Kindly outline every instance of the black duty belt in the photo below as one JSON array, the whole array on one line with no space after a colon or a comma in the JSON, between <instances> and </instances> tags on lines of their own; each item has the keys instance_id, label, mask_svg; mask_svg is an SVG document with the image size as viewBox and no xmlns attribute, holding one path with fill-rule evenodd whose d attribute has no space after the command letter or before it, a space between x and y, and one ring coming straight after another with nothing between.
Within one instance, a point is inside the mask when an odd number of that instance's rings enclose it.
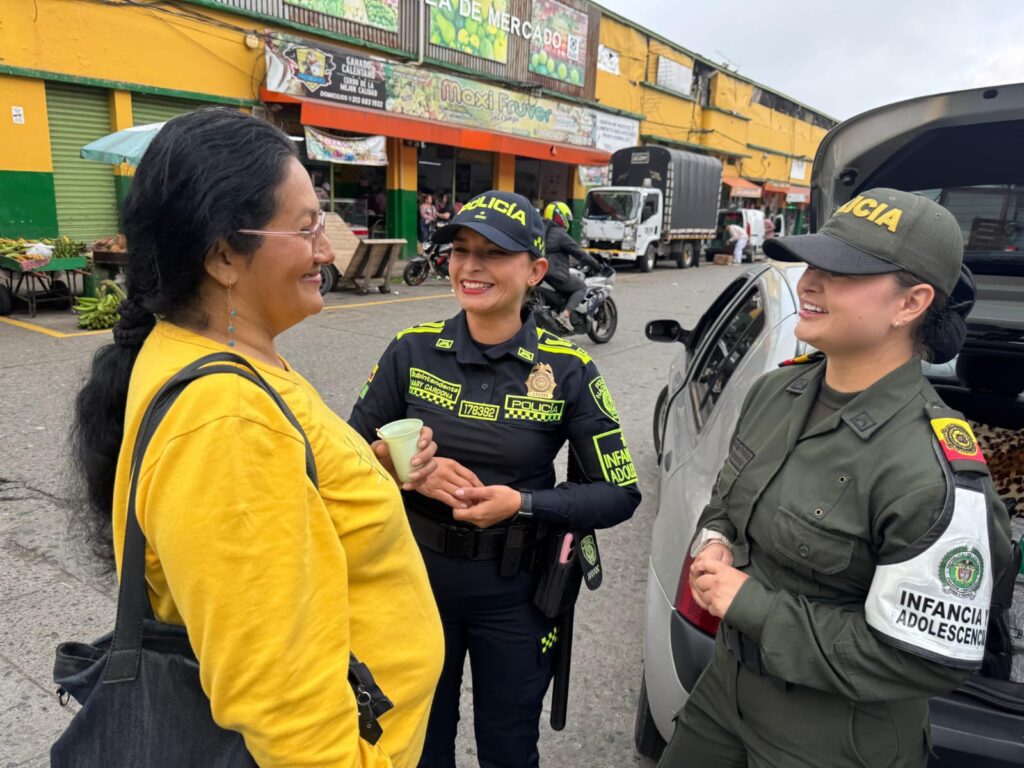
<instances>
[{"instance_id":1,"label":"black duty belt","mask_svg":"<svg viewBox=\"0 0 1024 768\"><path fill-rule=\"evenodd\" d=\"M472 560L485 560L501 558L505 554L506 542L513 539L520 543L517 549L532 549L532 535L523 535L533 529L528 525L515 525L494 529L480 529L435 520L411 510L408 516L415 539L420 546L444 555ZM516 570L529 564L516 562Z\"/></svg>"},{"instance_id":2,"label":"black duty belt","mask_svg":"<svg viewBox=\"0 0 1024 768\"><path fill-rule=\"evenodd\" d=\"M773 684L784 690L790 688L791 684L771 674L765 666L759 645L752 639L730 625L722 622L721 629L727 648L742 666L762 677L768 678Z\"/></svg>"}]
</instances>

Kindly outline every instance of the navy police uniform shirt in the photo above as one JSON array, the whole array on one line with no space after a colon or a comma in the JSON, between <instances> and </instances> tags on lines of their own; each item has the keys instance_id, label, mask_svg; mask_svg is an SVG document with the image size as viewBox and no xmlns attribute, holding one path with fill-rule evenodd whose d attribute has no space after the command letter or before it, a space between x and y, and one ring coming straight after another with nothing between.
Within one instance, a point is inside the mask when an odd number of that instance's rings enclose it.
<instances>
[{"instance_id":1,"label":"navy police uniform shirt","mask_svg":"<svg viewBox=\"0 0 1024 768\"><path fill-rule=\"evenodd\" d=\"M502 485L531 492L536 521L581 530L610 527L629 518L641 500L636 474L618 419L614 401L589 354L574 344L537 328L532 315L526 315L522 329L509 341L489 347L476 344L469 333L464 311L449 320L418 325L400 332L374 367L348 421L369 443L377 439L375 429L400 418L418 418L433 429L439 457L451 458L473 471L485 485ZM589 481L583 484L556 483L554 459L568 439ZM449 506L415 492L406 494L406 507L442 520L452 520Z\"/></svg>"}]
</instances>

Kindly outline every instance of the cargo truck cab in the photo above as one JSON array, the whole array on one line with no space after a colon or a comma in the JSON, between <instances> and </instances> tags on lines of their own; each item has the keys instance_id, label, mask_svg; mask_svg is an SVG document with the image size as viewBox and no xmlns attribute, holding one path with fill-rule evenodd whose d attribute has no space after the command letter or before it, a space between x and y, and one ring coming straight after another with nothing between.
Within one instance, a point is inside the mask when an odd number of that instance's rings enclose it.
<instances>
[{"instance_id":1,"label":"cargo truck cab","mask_svg":"<svg viewBox=\"0 0 1024 768\"><path fill-rule=\"evenodd\" d=\"M672 258L680 269L696 265L703 243L714 236L718 196L721 182L721 164L714 158L661 147L633 147L617 151L612 157L611 176L614 186L596 188L588 192L584 205L581 244L586 250L611 260L633 262L645 273L653 268L658 258Z\"/></svg>"}]
</instances>

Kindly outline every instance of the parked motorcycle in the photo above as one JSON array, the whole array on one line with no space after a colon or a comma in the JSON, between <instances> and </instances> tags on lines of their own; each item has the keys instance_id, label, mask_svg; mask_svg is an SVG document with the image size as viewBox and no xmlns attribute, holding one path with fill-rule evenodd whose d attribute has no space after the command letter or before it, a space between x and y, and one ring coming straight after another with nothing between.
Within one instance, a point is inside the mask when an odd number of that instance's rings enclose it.
<instances>
[{"instance_id":1,"label":"parked motorcycle","mask_svg":"<svg viewBox=\"0 0 1024 768\"><path fill-rule=\"evenodd\" d=\"M415 257L408 263L403 271L403 279L409 286L416 286L422 284L433 271L437 277L448 281L449 275L448 262L451 249L451 244L436 245L433 241L425 245L423 253Z\"/></svg>"},{"instance_id":2,"label":"parked motorcycle","mask_svg":"<svg viewBox=\"0 0 1024 768\"><path fill-rule=\"evenodd\" d=\"M601 265L599 269L592 269L583 265L571 268L569 272L583 279L587 287L585 296L578 306L570 309L570 319L573 329L570 333L558 318L564 309L567 298L543 282L526 303L534 314L537 325L555 334L562 336L585 333L597 344L607 343L613 336L617 327L617 307L611 295L614 285L615 271L607 261L599 259Z\"/></svg>"}]
</instances>

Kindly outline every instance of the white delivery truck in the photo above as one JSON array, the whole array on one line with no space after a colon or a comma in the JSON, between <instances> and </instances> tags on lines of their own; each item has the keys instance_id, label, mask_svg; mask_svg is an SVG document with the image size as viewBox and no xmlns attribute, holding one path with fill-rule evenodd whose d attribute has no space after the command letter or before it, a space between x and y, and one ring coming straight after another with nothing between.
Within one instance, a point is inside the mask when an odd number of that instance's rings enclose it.
<instances>
[{"instance_id":1,"label":"white delivery truck","mask_svg":"<svg viewBox=\"0 0 1024 768\"><path fill-rule=\"evenodd\" d=\"M672 258L680 269L696 265L703 243L714 238L721 187L722 163L713 157L657 146L624 148L614 153L611 160L611 186L595 188L587 193L583 215L581 244L584 249L612 260L635 262L644 273L650 271L658 258Z\"/></svg>"}]
</instances>

